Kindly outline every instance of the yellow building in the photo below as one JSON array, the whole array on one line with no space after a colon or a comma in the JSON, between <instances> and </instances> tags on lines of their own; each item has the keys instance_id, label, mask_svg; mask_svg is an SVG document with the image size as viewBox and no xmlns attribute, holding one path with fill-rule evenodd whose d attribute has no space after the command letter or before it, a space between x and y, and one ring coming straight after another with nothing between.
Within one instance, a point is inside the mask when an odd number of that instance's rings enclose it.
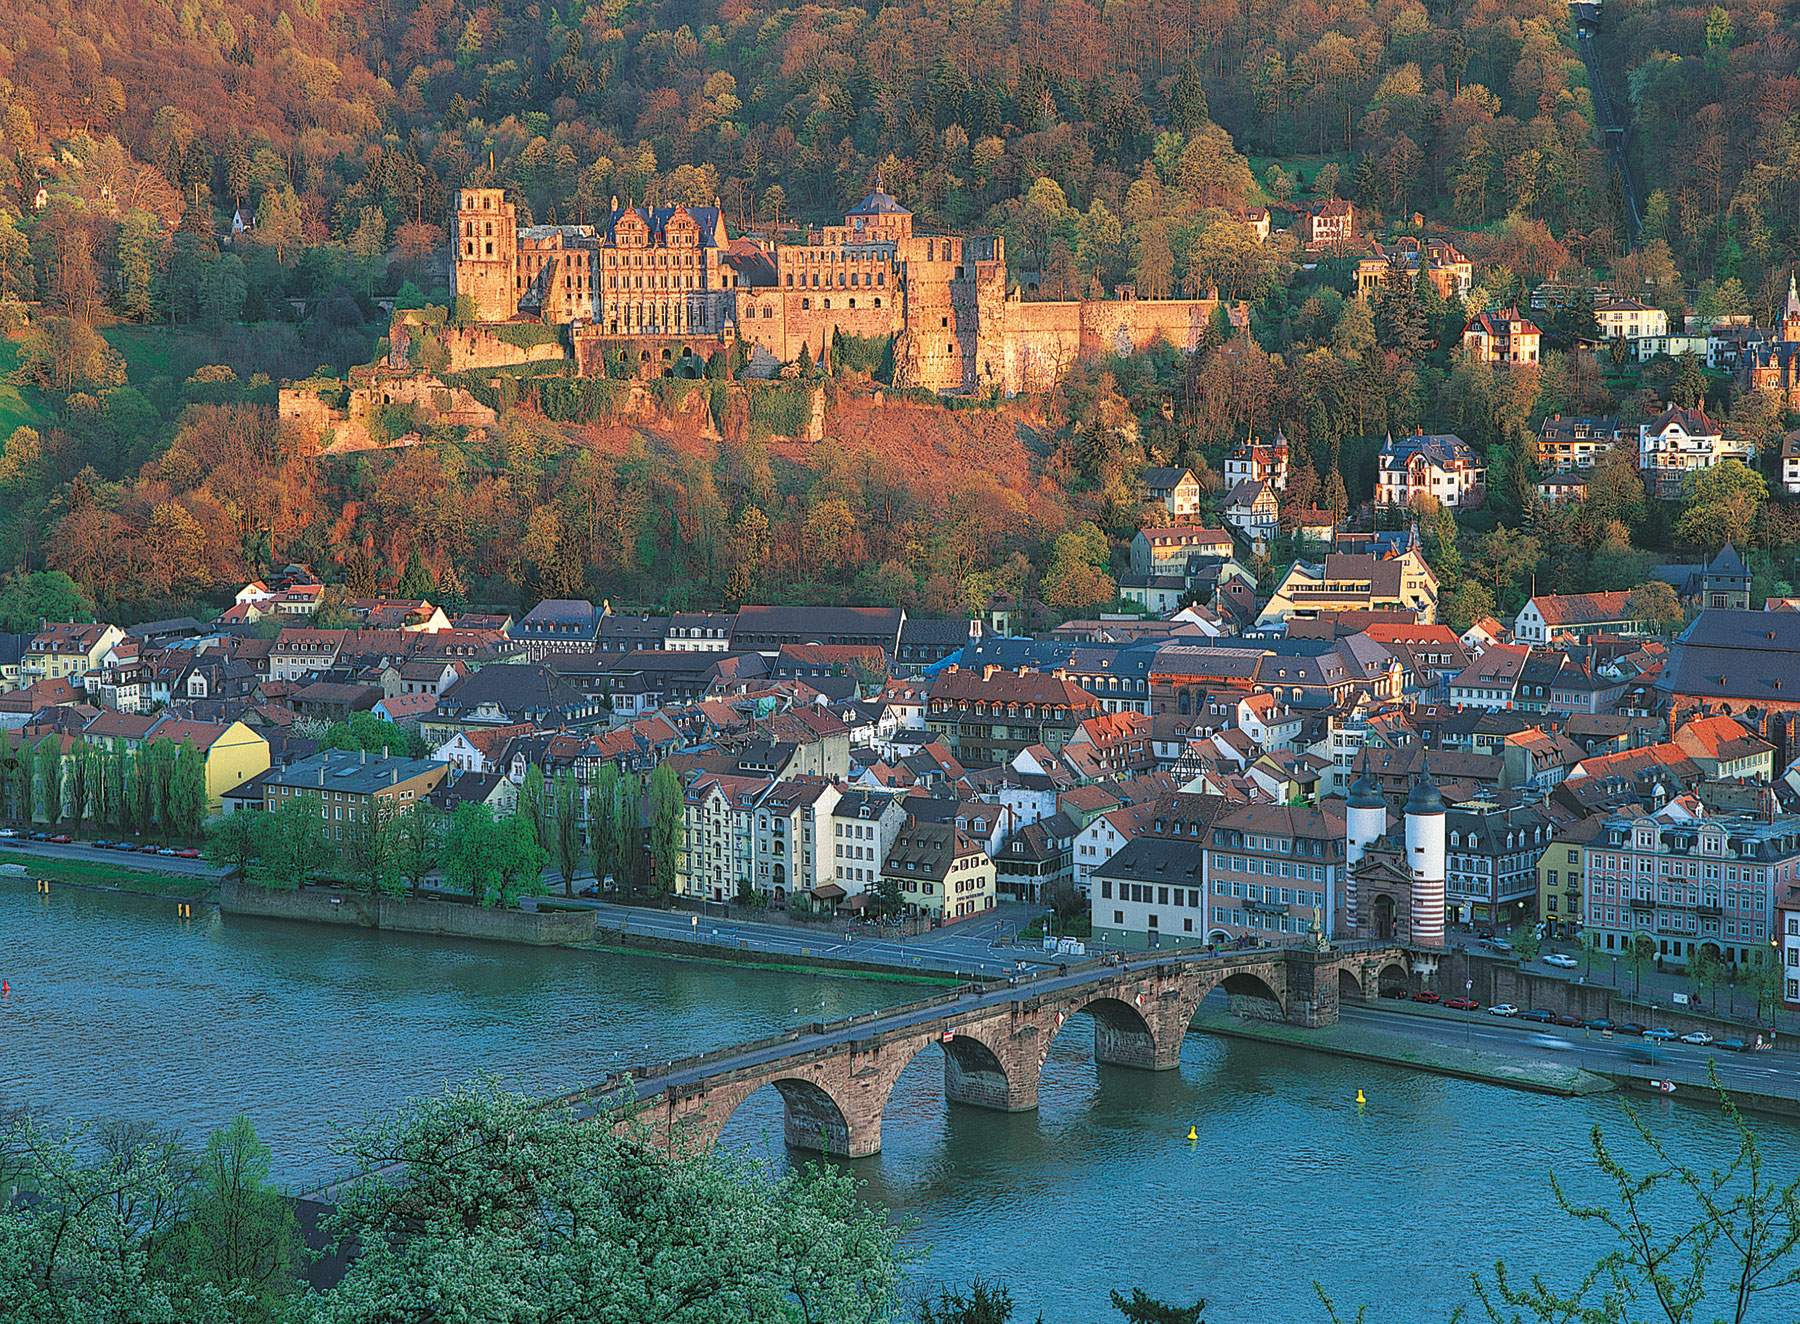
<instances>
[{"instance_id":1,"label":"yellow building","mask_svg":"<svg viewBox=\"0 0 1800 1324\"><path fill-rule=\"evenodd\" d=\"M222 809L222 794L269 770L271 765L270 750L267 739L240 721L224 724L164 719L156 724L144 738L147 742L167 738L177 746L189 741L204 759L207 813L216 814Z\"/></svg>"},{"instance_id":2,"label":"yellow building","mask_svg":"<svg viewBox=\"0 0 1800 1324\"><path fill-rule=\"evenodd\" d=\"M938 922L951 922L991 910L997 903L996 868L984 849L951 824L909 822L901 828L887 854L882 871L884 879L895 879L908 912L927 916Z\"/></svg>"},{"instance_id":3,"label":"yellow building","mask_svg":"<svg viewBox=\"0 0 1800 1324\"><path fill-rule=\"evenodd\" d=\"M1563 825L1544 849L1537 862L1538 916L1545 923L1545 937L1573 937L1582 925L1582 898L1585 875L1585 851L1605 822L1602 815Z\"/></svg>"}]
</instances>

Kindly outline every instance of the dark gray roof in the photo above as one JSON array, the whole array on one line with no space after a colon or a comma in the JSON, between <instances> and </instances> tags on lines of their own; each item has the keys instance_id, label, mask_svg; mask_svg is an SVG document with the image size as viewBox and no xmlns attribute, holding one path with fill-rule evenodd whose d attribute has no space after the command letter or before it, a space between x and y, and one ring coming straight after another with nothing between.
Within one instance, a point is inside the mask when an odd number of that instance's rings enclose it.
<instances>
[{"instance_id":1,"label":"dark gray roof","mask_svg":"<svg viewBox=\"0 0 1800 1324\"><path fill-rule=\"evenodd\" d=\"M341 791L356 794L368 794L446 766L431 759L403 759L351 751L332 750L301 759L270 775L266 784L315 791Z\"/></svg>"},{"instance_id":2,"label":"dark gray roof","mask_svg":"<svg viewBox=\"0 0 1800 1324\"><path fill-rule=\"evenodd\" d=\"M1141 835L1129 842L1102 865L1096 867L1092 872L1099 877L1195 887L1202 887L1203 838L1177 840L1172 838Z\"/></svg>"},{"instance_id":3,"label":"dark gray roof","mask_svg":"<svg viewBox=\"0 0 1800 1324\"><path fill-rule=\"evenodd\" d=\"M894 198L877 187L846 215L868 215L875 214L898 215L912 214Z\"/></svg>"},{"instance_id":4,"label":"dark gray roof","mask_svg":"<svg viewBox=\"0 0 1800 1324\"><path fill-rule=\"evenodd\" d=\"M495 704L509 715L589 708L594 703L544 666L507 664L482 668L461 679L440 697L438 716L452 718L487 703Z\"/></svg>"},{"instance_id":5,"label":"dark gray roof","mask_svg":"<svg viewBox=\"0 0 1800 1324\"><path fill-rule=\"evenodd\" d=\"M1675 640L1654 686L1660 693L1706 698L1792 702L1800 700L1800 613L1718 609L1703 610Z\"/></svg>"}]
</instances>

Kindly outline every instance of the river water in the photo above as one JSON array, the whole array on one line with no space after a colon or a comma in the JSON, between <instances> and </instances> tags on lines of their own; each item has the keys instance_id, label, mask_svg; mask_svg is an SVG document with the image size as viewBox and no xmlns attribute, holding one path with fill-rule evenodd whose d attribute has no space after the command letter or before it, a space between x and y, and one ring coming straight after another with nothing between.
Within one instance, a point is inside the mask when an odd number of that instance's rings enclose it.
<instances>
[{"instance_id":1,"label":"river water","mask_svg":"<svg viewBox=\"0 0 1800 1324\"><path fill-rule=\"evenodd\" d=\"M1070 1324L1111 1319L1106 1289L1141 1286L1162 1297L1208 1297L1210 1324L1324 1320L1313 1283L1375 1322L1443 1320L1469 1294L1468 1273L1496 1259L1569 1274L1600 1251L1591 1233L1556 1212L1545 1175L1552 1164L1581 1192L1594 1192L1586 1136L1597 1122L1627 1150L1628 1125L1615 1099L1558 1100L1286 1049L1189 1036L1180 1071L1154 1074L1094 1067L1087 1018L1075 1018L1052 1046L1036 1114L1006 1115L944 1105L938 1056L924 1052L899 1080L885 1119L883 1153L852 1165L871 1197L907 1221L917 1286L1004 1278L1021 1308L1015 1320ZM156 1121L197 1136L244 1113L274 1150L277 1179L296 1184L340 1171L330 1149L337 1127L486 1071L538 1093L576 1088L624 1062L689 1053L914 997L912 987L613 956L462 943L205 915L180 922L171 902L65 890L46 896L0 881L0 974L12 987L0 1004L0 1108L33 1107L56 1119L125 1117ZM1685 1157L1722 1162L1731 1138L1719 1114L1658 1099L1647 1108L1655 1129ZM782 1160L778 1096L765 1089L739 1109L722 1138ZM1757 1123L1778 1172L1800 1167L1800 1129Z\"/></svg>"}]
</instances>

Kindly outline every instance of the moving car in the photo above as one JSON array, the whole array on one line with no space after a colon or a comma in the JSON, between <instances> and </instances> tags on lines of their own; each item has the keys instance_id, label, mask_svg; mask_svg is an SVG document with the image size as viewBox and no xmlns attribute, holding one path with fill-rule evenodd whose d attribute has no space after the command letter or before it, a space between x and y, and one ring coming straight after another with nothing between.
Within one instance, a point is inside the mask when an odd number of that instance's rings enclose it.
<instances>
[{"instance_id":1,"label":"moving car","mask_svg":"<svg viewBox=\"0 0 1800 1324\"><path fill-rule=\"evenodd\" d=\"M1541 1024L1549 1024L1554 1020L1554 1016L1551 1012L1539 1009L1534 1009L1520 1014L1519 1019L1523 1021Z\"/></svg>"},{"instance_id":2,"label":"moving car","mask_svg":"<svg viewBox=\"0 0 1800 1324\"><path fill-rule=\"evenodd\" d=\"M1713 1036L1706 1032L1697 1030L1680 1036L1679 1042L1686 1044L1700 1046L1711 1045L1714 1041Z\"/></svg>"},{"instance_id":3,"label":"moving car","mask_svg":"<svg viewBox=\"0 0 1800 1324\"><path fill-rule=\"evenodd\" d=\"M1545 964L1564 969L1574 969L1578 964L1576 958L1565 954L1557 953L1551 953L1542 957Z\"/></svg>"},{"instance_id":4,"label":"moving car","mask_svg":"<svg viewBox=\"0 0 1800 1324\"><path fill-rule=\"evenodd\" d=\"M1425 1004L1436 1004L1442 1001L1441 995L1431 990L1422 990L1413 994L1411 1000Z\"/></svg>"},{"instance_id":5,"label":"moving car","mask_svg":"<svg viewBox=\"0 0 1800 1324\"><path fill-rule=\"evenodd\" d=\"M1614 1033L1629 1036L1642 1036L1647 1028L1634 1022L1626 1022L1613 1026Z\"/></svg>"},{"instance_id":6,"label":"moving car","mask_svg":"<svg viewBox=\"0 0 1800 1324\"><path fill-rule=\"evenodd\" d=\"M139 853L155 854L159 853L160 848L152 844L145 844L133 848Z\"/></svg>"},{"instance_id":7,"label":"moving car","mask_svg":"<svg viewBox=\"0 0 1800 1324\"><path fill-rule=\"evenodd\" d=\"M1645 1031L1642 1038L1658 1042L1669 1042L1677 1039L1674 1031L1665 1027L1655 1027Z\"/></svg>"},{"instance_id":8,"label":"moving car","mask_svg":"<svg viewBox=\"0 0 1800 1324\"><path fill-rule=\"evenodd\" d=\"M1445 1000L1442 1005L1446 1008L1467 1011L1472 1011L1478 1009L1480 1004L1472 998L1459 996Z\"/></svg>"},{"instance_id":9,"label":"moving car","mask_svg":"<svg viewBox=\"0 0 1800 1324\"><path fill-rule=\"evenodd\" d=\"M1603 1018L1598 1018L1587 1022L1585 1028L1591 1031L1598 1031L1602 1032L1611 1031L1616 1028L1610 1020Z\"/></svg>"},{"instance_id":10,"label":"moving car","mask_svg":"<svg viewBox=\"0 0 1800 1324\"><path fill-rule=\"evenodd\" d=\"M1519 1009L1516 1005L1508 1003L1493 1005L1488 1009L1491 1015L1509 1018L1519 1016Z\"/></svg>"}]
</instances>

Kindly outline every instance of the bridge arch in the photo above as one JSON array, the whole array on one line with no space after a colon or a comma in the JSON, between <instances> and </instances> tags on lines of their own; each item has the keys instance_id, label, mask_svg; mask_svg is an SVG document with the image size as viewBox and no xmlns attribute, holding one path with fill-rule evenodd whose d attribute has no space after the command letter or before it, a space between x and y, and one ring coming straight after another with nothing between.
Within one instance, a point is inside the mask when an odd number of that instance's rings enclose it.
<instances>
[{"instance_id":1,"label":"bridge arch","mask_svg":"<svg viewBox=\"0 0 1800 1324\"><path fill-rule=\"evenodd\" d=\"M879 1148L878 1137L873 1149L859 1152L856 1143L858 1139L844 1108L828 1089L817 1082L801 1076L779 1076L759 1082L724 1109L722 1115L710 1120L715 1128L721 1130L745 1103L772 1086L782 1101L784 1143L788 1148L799 1151L825 1152L842 1157L856 1157Z\"/></svg>"},{"instance_id":2,"label":"bridge arch","mask_svg":"<svg viewBox=\"0 0 1800 1324\"><path fill-rule=\"evenodd\" d=\"M1155 1010L1143 997L1128 990L1107 991L1085 1001L1058 1016L1050 1033L1046 1034L1037 1055L1037 1064L1040 1074L1052 1043L1074 1014L1088 1013L1094 1022L1094 1059L1096 1063L1154 1069L1166 1064L1159 1060L1168 1054L1158 1052L1166 1035L1160 1035L1147 1013ZM1172 1053L1178 1056L1180 1040L1178 1033Z\"/></svg>"},{"instance_id":3,"label":"bridge arch","mask_svg":"<svg viewBox=\"0 0 1800 1324\"><path fill-rule=\"evenodd\" d=\"M1390 961L1380 967L1377 977L1378 991L1398 987L1404 989L1409 985L1411 976L1403 963Z\"/></svg>"},{"instance_id":4,"label":"bridge arch","mask_svg":"<svg viewBox=\"0 0 1800 1324\"><path fill-rule=\"evenodd\" d=\"M1346 967L1340 967L1338 977L1338 992L1340 1004L1345 1000L1360 1001L1367 1001L1368 994L1362 981L1355 972Z\"/></svg>"},{"instance_id":5,"label":"bridge arch","mask_svg":"<svg viewBox=\"0 0 1800 1324\"><path fill-rule=\"evenodd\" d=\"M895 1073L895 1082L917 1058L934 1044L943 1052L944 1093L948 1102L996 1110L1013 1112L1034 1110L1037 1106L1039 1063L1020 1059L1018 1054L992 1041L992 1027L979 1024L953 1028L918 1042Z\"/></svg>"}]
</instances>

